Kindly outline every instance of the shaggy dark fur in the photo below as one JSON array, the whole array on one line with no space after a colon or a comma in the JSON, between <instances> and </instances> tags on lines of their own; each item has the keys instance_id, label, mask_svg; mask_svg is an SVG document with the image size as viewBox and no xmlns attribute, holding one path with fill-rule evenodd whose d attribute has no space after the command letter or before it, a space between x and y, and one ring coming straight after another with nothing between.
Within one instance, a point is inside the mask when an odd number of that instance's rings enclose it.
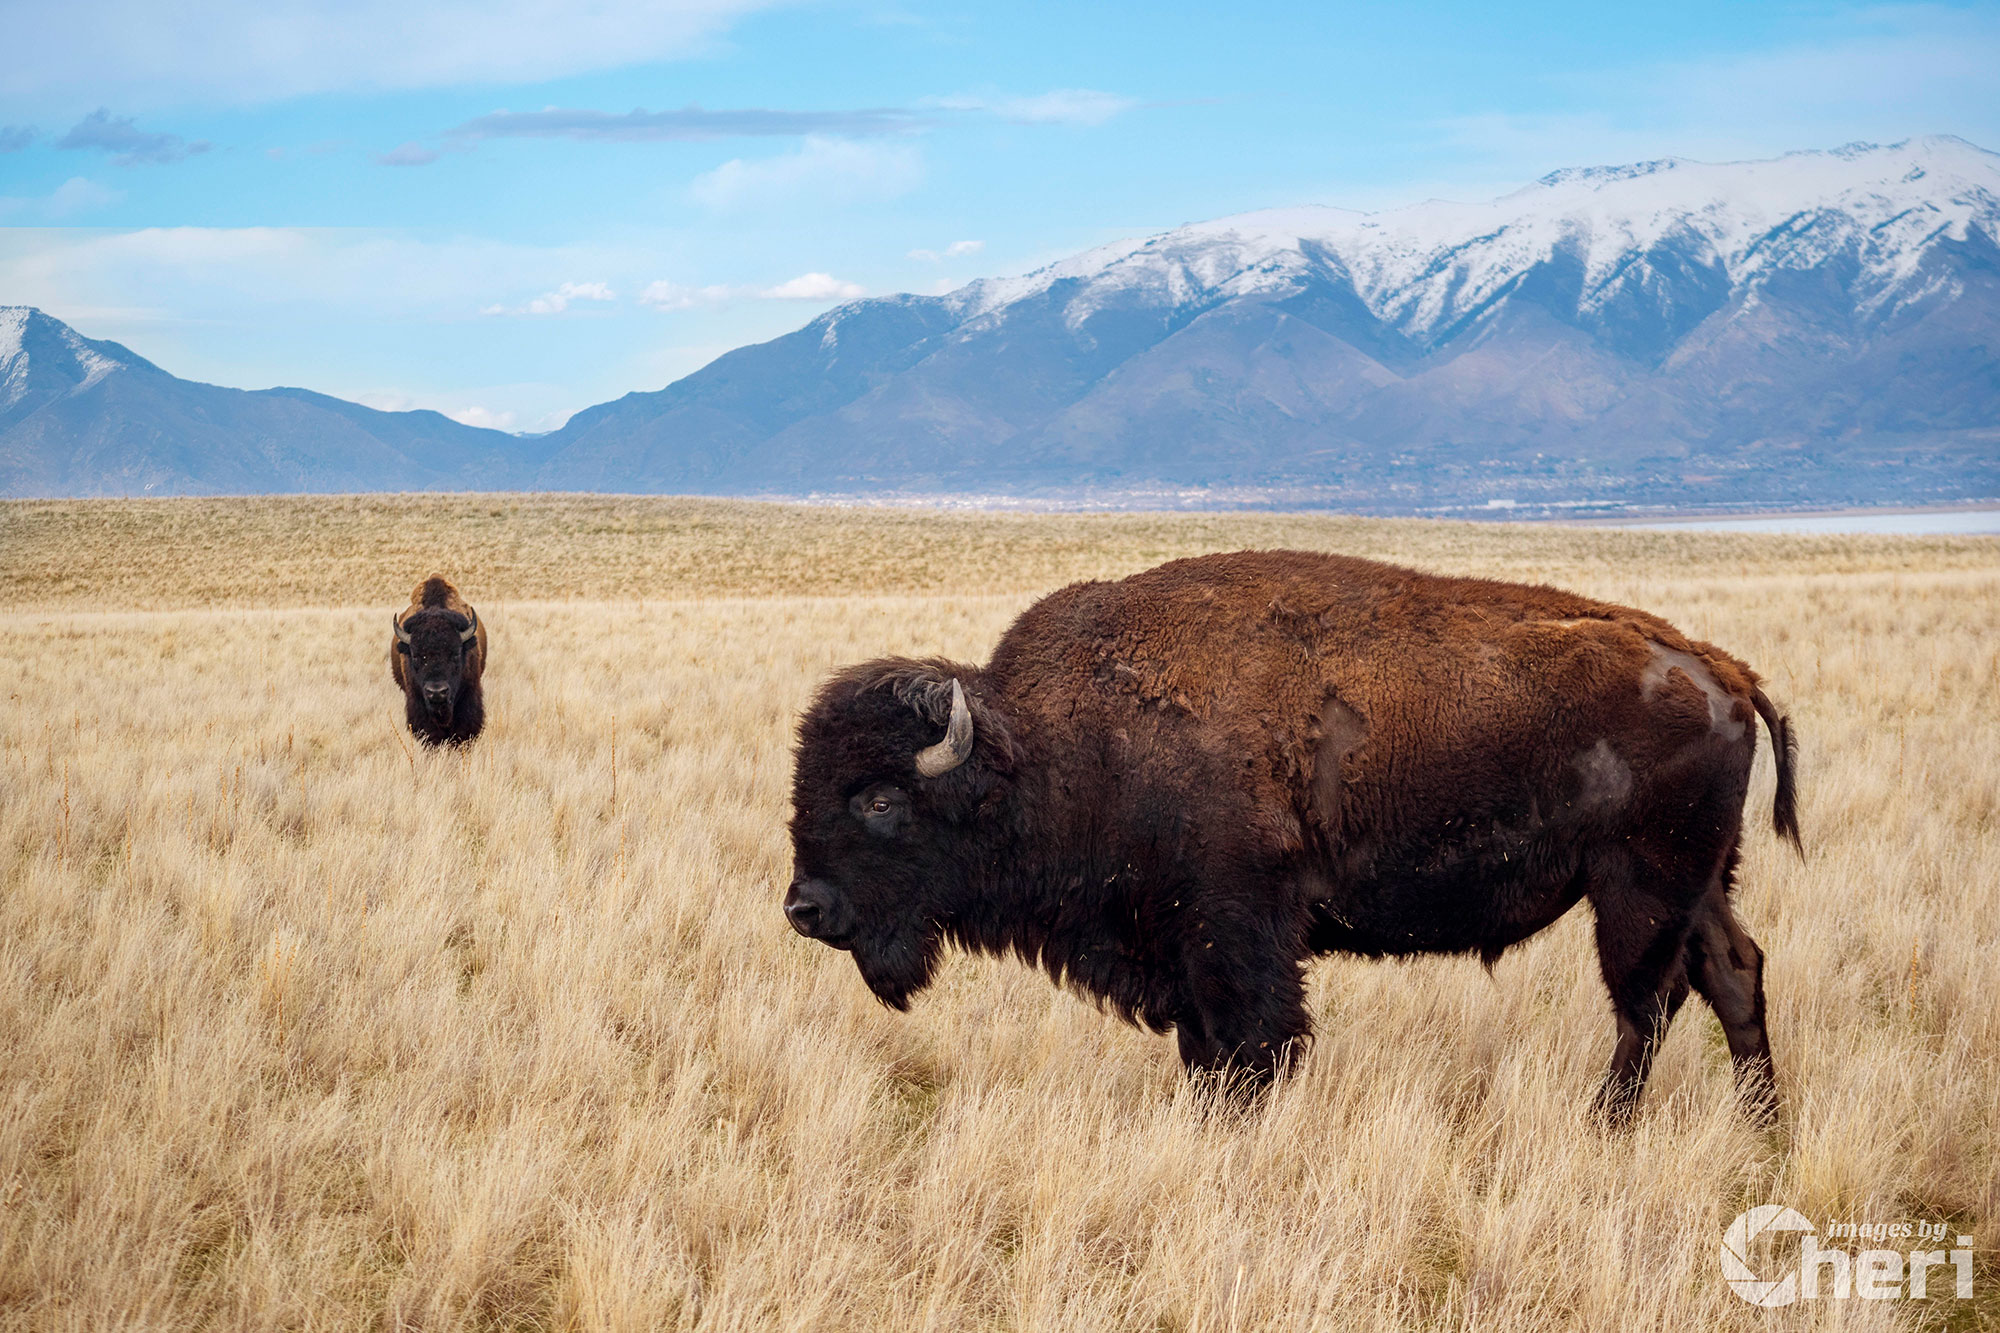
<instances>
[{"instance_id":1,"label":"shaggy dark fur","mask_svg":"<svg viewBox=\"0 0 2000 1333\"><path fill-rule=\"evenodd\" d=\"M1499 955L1589 898L1619 1036L1598 1109L1615 1122L1632 1114L1658 1041L1692 985L1720 1014L1744 1096L1763 1115L1776 1107L1758 948L1734 919L1729 899L1759 713L1778 740L1777 829L1796 843L1791 732L1742 662L1646 613L1542 587L1437 577L1361 560L1280 550L1183 559L1121 581L1073 584L1033 605L1005 634L988 666L888 658L844 670L824 686L799 724L791 829L796 867L786 911L799 932L851 951L868 987L898 1010L929 981L942 945L1016 955L1154 1031L1175 1030L1185 1064L1267 1082L1311 1031L1300 970L1311 953ZM912 758L944 733L954 680L962 684L975 728L970 759L935 778L919 776Z\"/></svg>"},{"instance_id":2,"label":"shaggy dark fur","mask_svg":"<svg viewBox=\"0 0 2000 1333\"><path fill-rule=\"evenodd\" d=\"M435 574L414 589L410 606L395 617L410 641L407 645L393 635L388 656L393 680L406 696L406 720L413 734L426 745L464 745L477 737L483 727L484 715L481 680L487 656L487 635L485 623L479 620L474 638L466 643L461 636L475 622L476 614L447 579Z\"/></svg>"}]
</instances>

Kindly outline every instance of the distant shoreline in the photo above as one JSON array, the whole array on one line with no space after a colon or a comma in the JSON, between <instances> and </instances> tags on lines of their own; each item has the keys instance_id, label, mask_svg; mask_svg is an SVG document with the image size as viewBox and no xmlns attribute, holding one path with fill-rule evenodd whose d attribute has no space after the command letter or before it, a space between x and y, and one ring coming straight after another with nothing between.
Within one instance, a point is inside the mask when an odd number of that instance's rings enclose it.
<instances>
[{"instance_id":1,"label":"distant shoreline","mask_svg":"<svg viewBox=\"0 0 2000 1333\"><path fill-rule=\"evenodd\" d=\"M1908 505L1811 507L1714 511L1669 511L1647 515L1611 517L1530 519L1525 522L1580 527L1623 527L1811 518L1886 517L2000 511L2000 498L1929 505Z\"/></svg>"},{"instance_id":2,"label":"distant shoreline","mask_svg":"<svg viewBox=\"0 0 2000 1333\"><path fill-rule=\"evenodd\" d=\"M1960 514L1996 516L1993 525L1933 528L1935 535L2000 535L2000 497L1922 504L1680 508L1640 506L1608 513L1595 502L1488 504L1396 511L1343 507L1299 495L1275 496L1265 491L1150 490L1020 494L968 492L830 492L741 494L565 491L290 492L208 495L2 496L0 507L73 504L244 501L362 501L412 498L674 500L783 505L813 508L948 514L1254 515L1470 523L1484 527L1656 530L1774 530L1754 525L1802 524L1805 530L1923 534L1922 520ZM1918 528L1833 528L1831 524L1886 522L1900 518L1919 520Z\"/></svg>"}]
</instances>

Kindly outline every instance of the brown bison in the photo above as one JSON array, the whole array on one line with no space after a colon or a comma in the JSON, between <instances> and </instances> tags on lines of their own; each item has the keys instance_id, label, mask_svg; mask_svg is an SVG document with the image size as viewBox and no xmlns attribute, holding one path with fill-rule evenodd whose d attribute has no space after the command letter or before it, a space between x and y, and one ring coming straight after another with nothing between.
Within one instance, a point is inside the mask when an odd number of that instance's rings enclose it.
<instances>
[{"instance_id":1,"label":"brown bison","mask_svg":"<svg viewBox=\"0 0 2000 1333\"><path fill-rule=\"evenodd\" d=\"M406 697L406 719L413 734L425 744L465 745L479 735L484 719L481 678L487 655L487 635L475 612L446 578L434 574L414 589L410 606L392 617L394 636L388 658L393 678Z\"/></svg>"},{"instance_id":2,"label":"brown bison","mask_svg":"<svg viewBox=\"0 0 2000 1333\"><path fill-rule=\"evenodd\" d=\"M1614 1123L1630 1118L1658 1042L1692 985L1720 1015L1743 1096L1760 1115L1776 1110L1759 949L1733 916L1730 899L1758 715L1771 730L1777 758L1776 829L1797 844L1792 733L1744 663L1646 613L1545 587L1429 575L1358 559L1278 550L1183 559L1120 581L1078 583L1040 600L1013 623L985 668L937 660L883 659L847 669L826 683L799 723L791 828L796 863L784 910L798 933L851 953L873 994L899 1010L930 980L942 944L1019 956L1155 1032L1174 1028L1184 1064L1265 1084L1310 1032L1301 967L1312 954L1476 953L1490 963L1588 898L1618 1037L1597 1110Z\"/></svg>"}]
</instances>

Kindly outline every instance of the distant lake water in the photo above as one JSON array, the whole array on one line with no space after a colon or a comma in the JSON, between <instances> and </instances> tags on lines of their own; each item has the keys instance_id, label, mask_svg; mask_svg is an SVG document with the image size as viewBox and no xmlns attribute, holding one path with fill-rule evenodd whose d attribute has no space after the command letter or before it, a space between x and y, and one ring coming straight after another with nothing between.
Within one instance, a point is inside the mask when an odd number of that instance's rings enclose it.
<instances>
[{"instance_id":1,"label":"distant lake water","mask_svg":"<svg viewBox=\"0 0 2000 1333\"><path fill-rule=\"evenodd\" d=\"M1811 534L2000 535L2000 509L1889 513L1854 513L1775 515L1619 525L1643 530L1662 531L1744 532Z\"/></svg>"}]
</instances>

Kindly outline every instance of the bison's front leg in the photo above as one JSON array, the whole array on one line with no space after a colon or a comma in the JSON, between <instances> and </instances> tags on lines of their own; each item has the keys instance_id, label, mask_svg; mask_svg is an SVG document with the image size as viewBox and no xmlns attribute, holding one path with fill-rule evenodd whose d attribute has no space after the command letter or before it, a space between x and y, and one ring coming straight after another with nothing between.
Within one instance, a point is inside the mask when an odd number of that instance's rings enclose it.
<instances>
[{"instance_id":1,"label":"bison's front leg","mask_svg":"<svg viewBox=\"0 0 2000 1333\"><path fill-rule=\"evenodd\" d=\"M1268 1085L1301 1049L1312 1031L1301 973L1303 949L1296 926L1212 911L1197 919L1186 943L1182 1000L1176 1019L1179 1053L1189 1072L1211 1072L1242 1081L1254 1090Z\"/></svg>"}]
</instances>

